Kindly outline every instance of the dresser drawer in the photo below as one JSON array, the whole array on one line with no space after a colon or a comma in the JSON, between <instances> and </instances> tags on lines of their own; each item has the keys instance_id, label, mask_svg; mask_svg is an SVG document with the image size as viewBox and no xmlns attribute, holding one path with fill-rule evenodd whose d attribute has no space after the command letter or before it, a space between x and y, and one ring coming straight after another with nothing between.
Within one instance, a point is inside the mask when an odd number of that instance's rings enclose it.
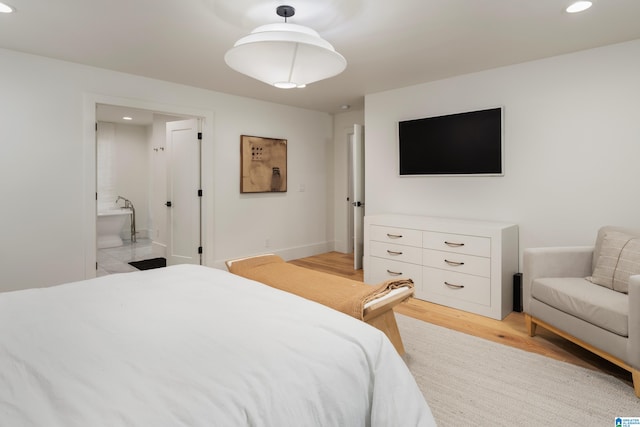
<instances>
[{"instance_id":1,"label":"dresser drawer","mask_svg":"<svg viewBox=\"0 0 640 427\"><path fill-rule=\"evenodd\" d=\"M448 270L456 272L470 274L490 278L490 258L464 254L447 252L430 249L423 249L423 265L425 266Z\"/></svg>"},{"instance_id":2,"label":"dresser drawer","mask_svg":"<svg viewBox=\"0 0 640 427\"><path fill-rule=\"evenodd\" d=\"M448 298L463 301L489 306L491 302L490 280L488 278L453 272L435 268L423 267L422 288L423 293L430 296L434 294L444 296Z\"/></svg>"},{"instance_id":3,"label":"dresser drawer","mask_svg":"<svg viewBox=\"0 0 640 427\"><path fill-rule=\"evenodd\" d=\"M416 264L422 264L422 249L418 247L407 246L375 241L370 241L370 252L372 256Z\"/></svg>"},{"instance_id":4,"label":"dresser drawer","mask_svg":"<svg viewBox=\"0 0 640 427\"><path fill-rule=\"evenodd\" d=\"M420 286L422 275L422 266L418 265L400 262L381 258L371 257L369 266L371 279L369 281L370 285L378 284L391 279L404 278L412 279L417 290Z\"/></svg>"},{"instance_id":5,"label":"dresser drawer","mask_svg":"<svg viewBox=\"0 0 640 427\"><path fill-rule=\"evenodd\" d=\"M489 257L491 249L491 239L486 237L481 237L457 234L453 234L425 231L423 234L423 248L466 254L480 256Z\"/></svg>"},{"instance_id":6,"label":"dresser drawer","mask_svg":"<svg viewBox=\"0 0 640 427\"><path fill-rule=\"evenodd\" d=\"M383 226L372 225L370 228L370 240L417 247L422 247L422 231L418 230L407 229Z\"/></svg>"}]
</instances>

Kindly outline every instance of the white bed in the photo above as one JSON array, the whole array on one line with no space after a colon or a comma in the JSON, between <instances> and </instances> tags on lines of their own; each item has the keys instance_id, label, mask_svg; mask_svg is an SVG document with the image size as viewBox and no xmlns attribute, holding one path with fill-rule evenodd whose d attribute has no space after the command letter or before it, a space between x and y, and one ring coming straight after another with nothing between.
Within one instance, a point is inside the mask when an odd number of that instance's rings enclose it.
<instances>
[{"instance_id":1,"label":"white bed","mask_svg":"<svg viewBox=\"0 0 640 427\"><path fill-rule=\"evenodd\" d=\"M63 427L83 426L404 426L435 425L434 419L410 372L384 334L369 325L318 304L220 270L200 266L184 265L116 275L53 287L0 294L0 425L13 427L30 426Z\"/></svg>"}]
</instances>

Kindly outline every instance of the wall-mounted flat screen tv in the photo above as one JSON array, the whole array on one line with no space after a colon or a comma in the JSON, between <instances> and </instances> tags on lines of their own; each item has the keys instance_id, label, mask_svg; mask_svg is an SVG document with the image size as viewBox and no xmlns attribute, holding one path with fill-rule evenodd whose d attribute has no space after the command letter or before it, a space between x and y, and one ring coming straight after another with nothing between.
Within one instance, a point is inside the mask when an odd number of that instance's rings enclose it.
<instances>
[{"instance_id":1,"label":"wall-mounted flat screen tv","mask_svg":"<svg viewBox=\"0 0 640 427\"><path fill-rule=\"evenodd\" d=\"M398 122L399 148L399 172L400 176L413 175L435 175L439 176L456 175L476 175L499 176L504 174L503 143L503 107L488 109Z\"/></svg>"}]
</instances>

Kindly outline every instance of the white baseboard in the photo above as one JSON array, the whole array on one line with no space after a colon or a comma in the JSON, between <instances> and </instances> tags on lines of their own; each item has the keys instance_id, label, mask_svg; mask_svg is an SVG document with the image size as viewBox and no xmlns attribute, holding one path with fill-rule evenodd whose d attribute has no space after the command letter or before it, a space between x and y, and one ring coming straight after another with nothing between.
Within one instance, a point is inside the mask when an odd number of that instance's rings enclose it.
<instances>
[{"instance_id":1,"label":"white baseboard","mask_svg":"<svg viewBox=\"0 0 640 427\"><path fill-rule=\"evenodd\" d=\"M216 260L211 267L226 270L225 260L254 256L267 253L275 254L281 257L286 261L312 256L333 251L334 249L334 242L330 241L290 248L278 249L275 248L271 249L267 248L263 251L259 253L252 253L233 255L221 260Z\"/></svg>"},{"instance_id":2,"label":"white baseboard","mask_svg":"<svg viewBox=\"0 0 640 427\"><path fill-rule=\"evenodd\" d=\"M152 253L153 257L161 257L166 258L166 244L161 243L154 241L152 241Z\"/></svg>"},{"instance_id":3,"label":"white baseboard","mask_svg":"<svg viewBox=\"0 0 640 427\"><path fill-rule=\"evenodd\" d=\"M277 254L287 261L316 255L332 251L334 250L334 242L324 242L311 245L298 247L280 250L276 251Z\"/></svg>"},{"instance_id":4,"label":"white baseboard","mask_svg":"<svg viewBox=\"0 0 640 427\"><path fill-rule=\"evenodd\" d=\"M338 252L345 253L349 253L349 244L347 241L341 240L336 240L334 243L334 248L333 250Z\"/></svg>"}]
</instances>

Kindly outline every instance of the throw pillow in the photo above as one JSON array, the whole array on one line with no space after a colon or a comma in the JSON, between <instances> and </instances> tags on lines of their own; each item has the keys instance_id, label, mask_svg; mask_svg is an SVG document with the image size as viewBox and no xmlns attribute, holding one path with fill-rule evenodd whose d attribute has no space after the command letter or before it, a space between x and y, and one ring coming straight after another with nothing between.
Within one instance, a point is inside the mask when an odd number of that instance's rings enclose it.
<instances>
[{"instance_id":1,"label":"throw pillow","mask_svg":"<svg viewBox=\"0 0 640 427\"><path fill-rule=\"evenodd\" d=\"M594 283L620 292L628 293L628 277L634 274L640 274L640 238L623 233L622 232L607 232L603 239L600 254L595 266L592 276L587 279Z\"/></svg>"},{"instance_id":2,"label":"throw pillow","mask_svg":"<svg viewBox=\"0 0 640 427\"><path fill-rule=\"evenodd\" d=\"M630 276L640 274L640 238L631 238L621 251L619 259L613 278L613 289L619 292L628 293L628 284Z\"/></svg>"},{"instance_id":3,"label":"throw pillow","mask_svg":"<svg viewBox=\"0 0 640 427\"><path fill-rule=\"evenodd\" d=\"M616 270L622 249L632 237L626 234L615 231L611 231L604 235L600 249L600 255L596 261L592 276L588 278L591 282L609 289L613 289L613 274Z\"/></svg>"}]
</instances>

